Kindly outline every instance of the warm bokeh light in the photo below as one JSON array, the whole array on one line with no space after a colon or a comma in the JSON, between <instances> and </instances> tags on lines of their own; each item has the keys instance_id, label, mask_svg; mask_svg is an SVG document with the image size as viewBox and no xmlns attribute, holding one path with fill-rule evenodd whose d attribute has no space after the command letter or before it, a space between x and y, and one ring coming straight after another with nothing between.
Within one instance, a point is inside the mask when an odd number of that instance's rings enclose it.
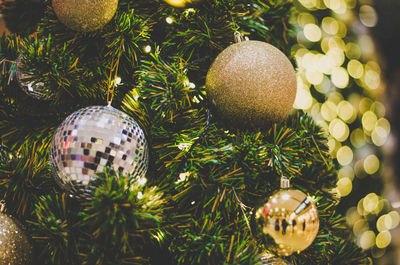
<instances>
[{"instance_id":1,"label":"warm bokeh light","mask_svg":"<svg viewBox=\"0 0 400 265\"><path fill-rule=\"evenodd\" d=\"M339 148L337 152L337 159L340 165L341 164L343 166L347 165L351 163L353 159L353 152L350 147L346 146L343 146Z\"/></svg>"},{"instance_id":2,"label":"warm bokeh light","mask_svg":"<svg viewBox=\"0 0 400 265\"><path fill-rule=\"evenodd\" d=\"M304 26L304 35L309 41L316 42L320 40L321 38L321 31L319 27L317 25L313 24L308 24Z\"/></svg>"},{"instance_id":3,"label":"warm bokeh light","mask_svg":"<svg viewBox=\"0 0 400 265\"><path fill-rule=\"evenodd\" d=\"M364 159L364 169L367 174L373 174L377 172L379 168L379 159L374 155L370 155Z\"/></svg>"},{"instance_id":4,"label":"warm bokeh light","mask_svg":"<svg viewBox=\"0 0 400 265\"><path fill-rule=\"evenodd\" d=\"M374 97L382 94L385 84L381 77L381 69L377 62L374 42L366 28L375 27L379 19L371 1L343 0L298 0L308 11L303 10L295 17L299 27L298 39L300 43L293 48L298 67L298 90L294 107L308 112L328 135L328 146L330 155L337 160L341 167L338 171L336 188L331 191L340 197L350 196L353 192L360 192L353 181L379 177L384 172L381 159L382 154L379 148L388 142L391 128L386 116L386 107ZM390 231L400 224L400 216L396 210L388 213L389 203L374 190L362 195L362 199L357 203L357 207L351 207L346 214L346 222L352 227L358 243L364 249L369 249L373 257L382 257L391 241ZM317 10L324 10L324 17Z\"/></svg>"}]
</instances>

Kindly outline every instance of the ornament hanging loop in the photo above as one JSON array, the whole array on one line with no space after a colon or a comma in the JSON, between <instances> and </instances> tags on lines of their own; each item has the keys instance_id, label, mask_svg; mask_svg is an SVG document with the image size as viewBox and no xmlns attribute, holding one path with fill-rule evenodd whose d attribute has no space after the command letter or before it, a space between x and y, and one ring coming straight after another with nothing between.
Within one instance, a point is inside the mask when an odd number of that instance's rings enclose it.
<instances>
[{"instance_id":1,"label":"ornament hanging loop","mask_svg":"<svg viewBox=\"0 0 400 265\"><path fill-rule=\"evenodd\" d=\"M234 35L234 39L235 43L239 43L243 41L244 41L244 35L238 31L235 31Z\"/></svg>"},{"instance_id":2,"label":"ornament hanging loop","mask_svg":"<svg viewBox=\"0 0 400 265\"><path fill-rule=\"evenodd\" d=\"M280 185L281 189L289 189L291 187L290 182L290 181L286 176L282 176L281 178Z\"/></svg>"}]
</instances>

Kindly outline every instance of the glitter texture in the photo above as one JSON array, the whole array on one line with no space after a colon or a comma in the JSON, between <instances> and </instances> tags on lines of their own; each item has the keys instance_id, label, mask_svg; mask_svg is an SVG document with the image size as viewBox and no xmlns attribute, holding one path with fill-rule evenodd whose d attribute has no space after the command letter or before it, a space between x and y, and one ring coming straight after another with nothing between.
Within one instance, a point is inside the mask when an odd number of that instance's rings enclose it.
<instances>
[{"instance_id":1,"label":"glitter texture","mask_svg":"<svg viewBox=\"0 0 400 265\"><path fill-rule=\"evenodd\" d=\"M258 127L269 126L275 122L280 122L286 119L293 105L295 99L297 87L297 82L294 68L286 56L279 50L273 46L264 42L258 41L244 41L232 45L227 48L218 55L208 72L206 79L206 92L218 116L230 126L237 127Z\"/></svg>"},{"instance_id":2,"label":"glitter texture","mask_svg":"<svg viewBox=\"0 0 400 265\"><path fill-rule=\"evenodd\" d=\"M36 99L43 100L48 100L50 99L52 95L50 91L48 89L43 82L38 82L31 80L26 80L32 78L31 73L27 73L20 70L23 66L22 62L22 58L23 57L19 56L16 63L16 74L17 80L22 90L30 96Z\"/></svg>"},{"instance_id":3,"label":"glitter texture","mask_svg":"<svg viewBox=\"0 0 400 265\"><path fill-rule=\"evenodd\" d=\"M263 233L268 234L274 239L277 245L277 253L281 256L288 256L297 251L302 251L311 245L317 235L319 227L319 221L317 208L310 198L306 196L303 192L296 190L281 190L270 197L267 203L257 211L257 215L263 225Z\"/></svg>"},{"instance_id":4,"label":"glitter texture","mask_svg":"<svg viewBox=\"0 0 400 265\"><path fill-rule=\"evenodd\" d=\"M110 21L114 15L117 9L118 5L118 0L52 0L52 5L55 12L60 21L68 27L74 30L84 32L88 32L96 30L102 27Z\"/></svg>"},{"instance_id":5,"label":"glitter texture","mask_svg":"<svg viewBox=\"0 0 400 265\"><path fill-rule=\"evenodd\" d=\"M148 145L143 131L134 119L133 119L126 114L110 106L93 106L78 110L70 115L66 119L57 129L52 140L52 146L50 152L50 162L56 174L56 180L63 187L68 190L73 190L78 189L82 186L87 186L89 182L95 179L95 173L103 171L104 167L109 167L125 175L131 173L133 178L145 176L148 166Z\"/></svg>"},{"instance_id":6,"label":"glitter texture","mask_svg":"<svg viewBox=\"0 0 400 265\"><path fill-rule=\"evenodd\" d=\"M32 248L27 237L19 224L18 224L10 217L4 214L0 213L0 265L27 265L32 264Z\"/></svg>"}]
</instances>

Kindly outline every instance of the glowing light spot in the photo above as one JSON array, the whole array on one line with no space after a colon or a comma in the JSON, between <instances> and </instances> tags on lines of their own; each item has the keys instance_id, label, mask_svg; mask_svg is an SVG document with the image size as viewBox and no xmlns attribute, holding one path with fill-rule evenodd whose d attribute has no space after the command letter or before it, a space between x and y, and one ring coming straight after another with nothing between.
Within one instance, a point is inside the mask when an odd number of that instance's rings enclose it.
<instances>
[{"instance_id":1,"label":"glowing light spot","mask_svg":"<svg viewBox=\"0 0 400 265\"><path fill-rule=\"evenodd\" d=\"M121 84L121 78L120 77L116 77L115 82L116 86L117 85Z\"/></svg>"},{"instance_id":2,"label":"glowing light spot","mask_svg":"<svg viewBox=\"0 0 400 265\"><path fill-rule=\"evenodd\" d=\"M308 24L304 26L304 35L308 40L312 42L316 42L320 40L321 38L321 31L319 27L317 25L313 24Z\"/></svg>"},{"instance_id":3,"label":"glowing light spot","mask_svg":"<svg viewBox=\"0 0 400 265\"><path fill-rule=\"evenodd\" d=\"M327 56L322 56L319 61L318 66L319 66L318 69L323 73L327 74L331 74L333 68L334 68L335 64L334 60L331 57Z\"/></svg>"},{"instance_id":4,"label":"glowing light spot","mask_svg":"<svg viewBox=\"0 0 400 265\"><path fill-rule=\"evenodd\" d=\"M315 24L316 22L315 18L312 14L304 12L302 13L300 13L297 18L298 24L298 25L303 27L308 24Z\"/></svg>"},{"instance_id":5,"label":"glowing light spot","mask_svg":"<svg viewBox=\"0 0 400 265\"><path fill-rule=\"evenodd\" d=\"M368 5L363 5L360 7L359 14L361 23L368 27L375 27L378 21L378 17L377 13L373 7Z\"/></svg>"},{"instance_id":6,"label":"glowing light spot","mask_svg":"<svg viewBox=\"0 0 400 265\"><path fill-rule=\"evenodd\" d=\"M143 177L139 179L139 183L142 187L143 186L146 184L147 180L145 177Z\"/></svg>"},{"instance_id":7,"label":"glowing light spot","mask_svg":"<svg viewBox=\"0 0 400 265\"><path fill-rule=\"evenodd\" d=\"M330 57L333 61L335 66L341 66L344 62L345 58L344 53L342 49L338 47L332 47L334 48L330 48L326 55Z\"/></svg>"},{"instance_id":8,"label":"glowing light spot","mask_svg":"<svg viewBox=\"0 0 400 265\"><path fill-rule=\"evenodd\" d=\"M355 111L353 106L350 102L346 101L342 101L338 104L337 108L338 116L345 121L353 121L355 117Z\"/></svg>"},{"instance_id":9,"label":"glowing light spot","mask_svg":"<svg viewBox=\"0 0 400 265\"><path fill-rule=\"evenodd\" d=\"M364 81L366 85L369 89L374 90L378 88L379 88L381 82L380 75L378 72L371 70L367 71L366 71L364 78Z\"/></svg>"},{"instance_id":10,"label":"glowing light spot","mask_svg":"<svg viewBox=\"0 0 400 265\"><path fill-rule=\"evenodd\" d=\"M360 219L356 221L353 226L353 231L354 235L359 236L364 232L368 230L367 224L364 219Z\"/></svg>"},{"instance_id":11,"label":"glowing light spot","mask_svg":"<svg viewBox=\"0 0 400 265\"><path fill-rule=\"evenodd\" d=\"M363 128L367 131L372 131L374 128L377 121L377 118L375 114L372 111L368 111L364 113L362 117L362 122Z\"/></svg>"},{"instance_id":12,"label":"glowing light spot","mask_svg":"<svg viewBox=\"0 0 400 265\"><path fill-rule=\"evenodd\" d=\"M343 166L350 164L353 160L353 152L349 146L343 146L338 149L336 157L340 165L341 164Z\"/></svg>"},{"instance_id":13,"label":"glowing light spot","mask_svg":"<svg viewBox=\"0 0 400 265\"><path fill-rule=\"evenodd\" d=\"M354 59L350 60L347 66L348 71L350 75L351 76L356 79L360 79L363 75L364 71L363 65L357 60Z\"/></svg>"},{"instance_id":14,"label":"glowing light spot","mask_svg":"<svg viewBox=\"0 0 400 265\"><path fill-rule=\"evenodd\" d=\"M363 200L363 207L365 211L369 212L373 212L378 208L379 204L379 197L374 193L369 193Z\"/></svg>"},{"instance_id":15,"label":"glowing light spot","mask_svg":"<svg viewBox=\"0 0 400 265\"><path fill-rule=\"evenodd\" d=\"M316 7L317 1L315 0L299 0L302 5L308 9L312 9L312 8Z\"/></svg>"},{"instance_id":16,"label":"glowing light spot","mask_svg":"<svg viewBox=\"0 0 400 265\"><path fill-rule=\"evenodd\" d=\"M389 231L383 231L379 233L376 238L376 246L379 248L385 248L390 244L391 240L391 235Z\"/></svg>"},{"instance_id":17,"label":"glowing light spot","mask_svg":"<svg viewBox=\"0 0 400 265\"><path fill-rule=\"evenodd\" d=\"M309 91L302 89L298 89L296 94L296 98L294 104L294 108L299 109L308 110L312 105L313 99Z\"/></svg>"},{"instance_id":18,"label":"glowing light spot","mask_svg":"<svg viewBox=\"0 0 400 265\"><path fill-rule=\"evenodd\" d=\"M359 239L359 243L360 247L364 249L368 249L374 246L375 244L375 234L373 231L369 230L362 233Z\"/></svg>"},{"instance_id":19,"label":"glowing light spot","mask_svg":"<svg viewBox=\"0 0 400 265\"><path fill-rule=\"evenodd\" d=\"M166 21L168 24L172 24L173 23L173 19L170 17L168 17L167 16Z\"/></svg>"},{"instance_id":20,"label":"glowing light spot","mask_svg":"<svg viewBox=\"0 0 400 265\"><path fill-rule=\"evenodd\" d=\"M400 216L398 212L396 211L392 211L387 214L390 216L391 220L391 224L390 229L394 229L395 228L399 225L400 221Z\"/></svg>"},{"instance_id":21,"label":"glowing light spot","mask_svg":"<svg viewBox=\"0 0 400 265\"><path fill-rule=\"evenodd\" d=\"M309 83L314 84L312 85L317 85L321 83L323 79L323 73L322 73L319 71L311 70L307 70L306 73L306 77Z\"/></svg>"},{"instance_id":22,"label":"glowing light spot","mask_svg":"<svg viewBox=\"0 0 400 265\"><path fill-rule=\"evenodd\" d=\"M354 169L350 166L344 166L346 167L342 167L338 172L338 179L345 178L349 178L351 180L355 179L354 178Z\"/></svg>"},{"instance_id":23,"label":"glowing light spot","mask_svg":"<svg viewBox=\"0 0 400 265\"><path fill-rule=\"evenodd\" d=\"M323 118L327 121L331 121L336 118L337 115L336 106L333 102L330 101L326 101L326 102L322 104L321 109L321 114Z\"/></svg>"},{"instance_id":24,"label":"glowing light spot","mask_svg":"<svg viewBox=\"0 0 400 265\"><path fill-rule=\"evenodd\" d=\"M361 56L361 50L359 46L355 43L349 42L348 44L347 42L345 49L346 57L350 59L359 59Z\"/></svg>"},{"instance_id":25,"label":"glowing light spot","mask_svg":"<svg viewBox=\"0 0 400 265\"><path fill-rule=\"evenodd\" d=\"M330 123L329 127L329 131L331 135L341 142L345 141L348 138L349 134L349 129L347 125L342 121L339 119L335 119Z\"/></svg>"},{"instance_id":26,"label":"glowing light spot","mask_svg":"<svg viewBox=\"0 0 400 265\"><path fill-rule=\"evenodd\" d=\"M344 68L340 67L333 69L331 77L333 83L336 87L340 88L344 88L348 85L349 79L348 73L347 72Z\"/></svg>"},{"instance_id":27,"label":"glowing light spot","mask_svg":"<svg viewBox=\"0 0 400 265\"><path fill-rule=\"evenodd\" d=\"M138 199L142 199L143 197L143 193L142 192L138 192L137 197Z\"/></svg>"},{"instance_id":28,"label":"glowing light spot","mask_svg":"<svg viewBox=\"0 0 400 265\"><path fill-rule=\"evenodd\" d=\"M144 47L144 52L146 53L150 53L151 51L151 47L152 46L148 45Z\"/></svg>"},{"instance_id":29,"label":"glowing light spot","mask_svg":"<svg viewBox=\"0 0 400 265\"><path fill-rule=\"evenodd\" d=\"M391 229L392 223L392 221L390 215L383 215L379 217L376 224L377 228L377 229L379 232L386 231L390 229Z\"/></svg>"},{"instance_id":30,"label":"glowing light spot","mask_svg":"<svg viewBox=\"0 0 400 265\"><path fill-rule=\"evenodd\" d=\"M339 25L335 18L329 17L324 17L321 25L323 30L327 33L332 35L336 35L337 34L339 29Z\"/></svg>"},{"instance_id":31,"label":"glowing light spot","mask_svg":"<svg viewBox=\"0 0 400 265\"><path fill-rule=\"evenodd\" d=\"M372 101L370 98L364 97L364 98L360 100L359 105L359 109L360 113L364 113L369 110L370 110L370 108L373 102Z\"/></svg>"},{"instance_id":32,"label":"glowing light spot","mask_svg":"<svg viewBox=\"0 0 400 265\"><path fill-rule=\"evenodd\" d=\"M370 155L364 159L364 169L367 174L372 174L376 173L379 169L379 159L374 155Z\"/></svg>"},{"instance_id":33,"label":"glowing light spot","mask_svg":"<svg viewBox=\"0 0 400 265\"><path fill-rule=\"evenodd\" d=\"M186 0L165 0L167 3L175 7L184 7L186 3Z\"/></svg>"},{"instance_id":34,"label":"glowing light spot","mask_svg":"<svg viewBox=\"0 0 400 265\"><path fill-rule=\"evenodd\" d=\"M350 178L345 177L340 179L339 179L337 183L337 190L339 194L340 197L344 197L351 193L352 189L352 182Z\"/></svg>"}]
</instances>

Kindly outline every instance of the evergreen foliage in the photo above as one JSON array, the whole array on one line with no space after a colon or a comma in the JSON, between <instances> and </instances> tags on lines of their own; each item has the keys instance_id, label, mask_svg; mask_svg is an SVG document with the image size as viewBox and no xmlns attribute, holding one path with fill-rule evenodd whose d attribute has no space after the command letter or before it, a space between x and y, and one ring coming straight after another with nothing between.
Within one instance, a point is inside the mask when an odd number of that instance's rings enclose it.
<instances>
[{"instance_id":1,"label":"evergreen foliage","mask_svg":"<svg viewBox=\"0 0 400 265\"><path fill-rule=\"evenodd\" d=\"M294 40L288 22L292 6L291 1L277 0L205 0L191 9L177 9L161 1L135 0L120 0L118 11L110 23L100 30L89 33L80 33L69 30L58 21L52 10L50 1L42 1L45 10L34 35L14 34L1 39L0 48L3 67L0 91L0 129L2 149L0 164L0 198L5 198L7 211L25 224L33 239L38 264L257 264L259 257L274 241L263 235L252 214L279 188L280 175L290 177L295 187L315 197L320 216L321 227L317 239L308 249L289 258L294 264L369 264L369 258L354 244L341 216L334 211L337 201L330 191L335 185L337 167L329 156L325 137L321 129L304 113L296 112L284 123L257 130L238 130L221 123L208 107L204 86L206 73L215 56L233 42L234 32L238 30L251 39L266 41L278 47L289 56L289 48ZM126 184L128 176L118 176L115 172L106 170L98 176L95 188L84 198L73 197L63 191L55 184L48 161L48 151L52 135L56 128L70 113L84 106L106 104L108 90L114 91L113 105L134 117L143 127L151 147L150 167L145 185L139 179L131 185ZM31 82L44 82L52 95L51 101L38 101L23 93L15 79L16 61L21 54L25 71L32 72ZM147 44L154 50L149 55L143 51ZM115 83L116 77L122 78L120 84ZM166 22L167 16L174 21L170 24Z\"/></svg>"}]
</instances>

